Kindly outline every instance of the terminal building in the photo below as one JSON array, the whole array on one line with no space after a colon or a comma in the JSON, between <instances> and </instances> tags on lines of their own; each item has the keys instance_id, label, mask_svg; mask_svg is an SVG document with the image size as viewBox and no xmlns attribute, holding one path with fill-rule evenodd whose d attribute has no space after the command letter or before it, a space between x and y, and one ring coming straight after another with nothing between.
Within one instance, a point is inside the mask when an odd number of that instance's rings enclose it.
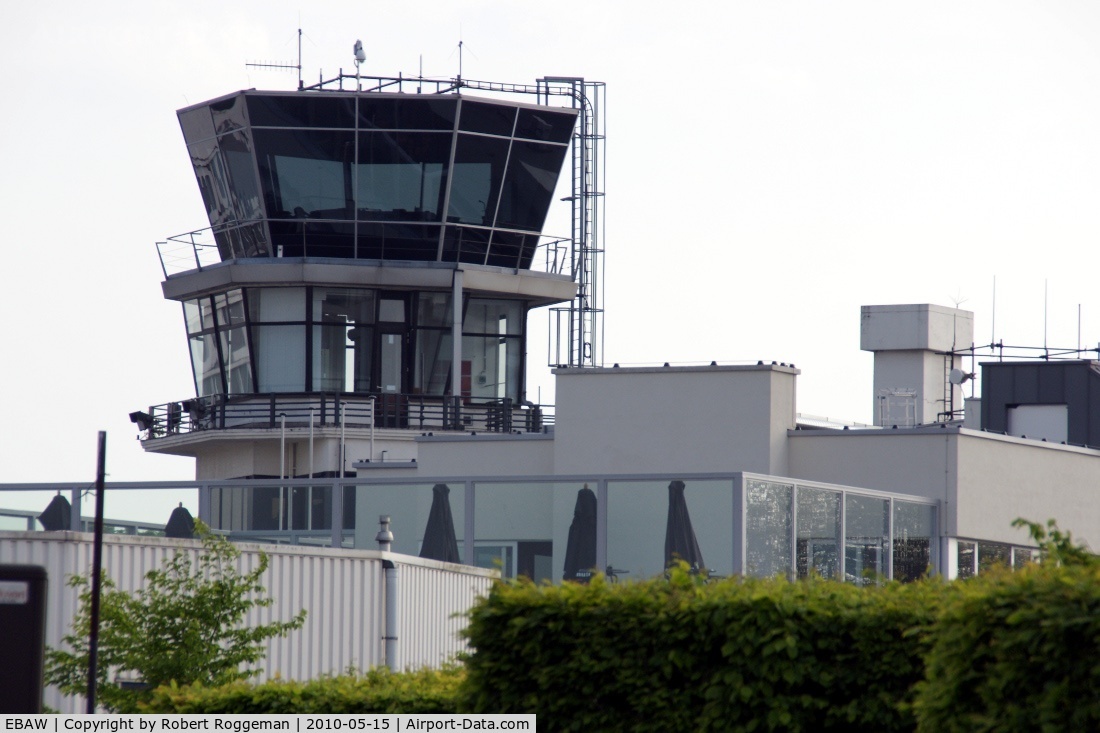
<instances>
[{"instance_id":1,"label":"terminal building","mask_svg":"<svg viewBox=\"0 0 1100 733\"><path fill-rule=\"evenodd\" d=\"M620 368L602 364L598 222L602 195L602 84L552 77L528 86L456 81L424 91L422 81L340 77L337 82L291 92L239 91L177 113L211 228L162 244L165 298L180 302L196 392L132 413L147 451L195 457L199 516L216 529L271 541L372 547L379 515L392 516L396 551L422 555L437 543L429 521L445 501L454 550L445 558L540 580L585 579L594 570L634 578L660 574L675 556L712 575L820 575L860 582L882 577L911 579L930 571L952 577L972 575L990 562L1030 562L1035 552L1013 519L1057 520L1081 539L1100 542L1100 366L1083 351L1068 359L1012 360L1002 350L974 348L972 313L927 304L866 306L860 315L861 348L874 354L874 425L840 424L801 416L797 402L798 368L785 362ZM557 405L537 405L526 390L529 338L551 341ZM561 240L542 233L551 205L569 206L573 230ZM528 333L528 313L551 307L556 333ZM976 379L982 391L968 399L963 386Z\"/></svg>"}]
</instances>

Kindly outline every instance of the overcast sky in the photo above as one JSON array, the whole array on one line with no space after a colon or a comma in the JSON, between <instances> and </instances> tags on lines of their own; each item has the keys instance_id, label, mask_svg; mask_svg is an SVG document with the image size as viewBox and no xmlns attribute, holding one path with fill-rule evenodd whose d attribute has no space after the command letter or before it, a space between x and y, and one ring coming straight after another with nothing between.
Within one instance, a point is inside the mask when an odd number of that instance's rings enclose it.
<instances>
[{"instance_id":1,"label":"overcast sky","mask_svg":"<svg viewBox=\"0 0 1100 733\"><path fill-rule=\"evenodd\" d=\"M5 4L0 62L8 78L0 116L0 201L4 214L4 265L0 267L0 482L93 480L97 430L108 430L108 471L112 480L192 478L191 460L143 454L127 413L194 395L179 304L162 299L156 240L208 226L174 111L241 88L292 90L295 74L246 68L246 61L295 62L300 22L307 82L352 68L351 44L364 40L368 73L416 75L451 77L458 72L457 42L463 40L465 78L528 83L544 75L582 76L607 83L606 364L785 361L800 367L799 412L871 422L871 355L858 351L860 305L929 302L974 310L977 342L1075 347L1080 339L1094 348L1100 338L1096 244L1100 239L1100 7L1095 2L553 2L214 2L66 2ZM529 395L553 398L538 320L533 320ZM107 506L110 516L166 515L165 499Z\"/></svg>"}]
</instances>

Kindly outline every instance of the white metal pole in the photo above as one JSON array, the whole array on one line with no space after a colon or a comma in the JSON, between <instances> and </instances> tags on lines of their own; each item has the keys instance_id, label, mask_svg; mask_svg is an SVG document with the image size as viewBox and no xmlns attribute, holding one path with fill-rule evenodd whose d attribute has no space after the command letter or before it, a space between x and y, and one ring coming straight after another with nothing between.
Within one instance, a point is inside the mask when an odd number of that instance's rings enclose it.
<instances>
[{"instance_id":1,"label":"white metal pole","mask_svg":"<svg viewBox=\"0 0 1100 733\"><path fill-rule=\"evenodd\" d=\"M373 462L374 454L375 422L375 397L371 396L369 399L370 411L370 450L369 461Z\"/></svg>"},{"instance_id":2,"label":"white metal pole","mask_svg":"<svg viewBox=\"0 0 1100 733\"><path fill-rule=\"evenodd\" d=\"M314 408L311 407L310 412L309 456L309 475L311 479L314 477ZM312 511L313 487L311 483L307 493L307 529L312 529Z\"/></svg>"},{"instance_id":3,"label":"white metal pole","mask_svg":"<svg viewBox=\"0 0 1100 733\"><path fill-rule=\"evenodd\" d=\"M280 413L281 430L280 451L280 480L282 481L285 477L285 413ZM285 486L280 486L279 497L279 530L284 530L284 520Z\"/></svg>"},{"instance_id":4,"label":"white metal pole","mask_svg":"<svg viewBox=\"0 0 1100 733\"><path fill-rule=\"evenodd\" d=\"M341 427L340 450L340 478L345 478L345 473L346 445L345 441L346 427L346 403L341 403Z\"/></svg>"},{"instance_id":5,"label":"white metal pole","mask_svg":"<svg viewBox=\"0 0 1100 733\"><path fill-rule=\"evenodd\" d=\"M387 667L393 672L400 671L398 656L398 592L399 570L392 561L385 560L384 567L386 589L385 610L385 654Z\"/></svg>"}]
</instances>

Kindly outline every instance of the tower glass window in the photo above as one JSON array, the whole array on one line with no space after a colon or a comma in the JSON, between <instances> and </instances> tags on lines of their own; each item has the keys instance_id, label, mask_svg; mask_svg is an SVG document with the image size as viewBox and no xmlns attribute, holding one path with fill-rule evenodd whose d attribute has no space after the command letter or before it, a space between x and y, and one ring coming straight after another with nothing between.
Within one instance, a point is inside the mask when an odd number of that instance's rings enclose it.
<instances>
[{"instance_id":1,"label":"tower glass window","mask_svg":"<svg viewBox=\"0 0 1100 733\"><path fill-rule=\"evenodd\" d=\"M323 92L282 94L249 90L178 112L221 259L264 257L310 257L462 262L528 268L556 186L578 113L575 109L443 96L415 97L385 93Z\"/></svg>"},{"instance_id":2,"label":"tower glass window","mask_svg":"<svg viewBox=\"0 0 1100 733\"><path fill-rule=\"evenodd\" d=\"M438 291L408 292L365 288L315 287L258 287L232 290L184 302L184 314L198 396L306 392L422 395L440 397L451 393L453 328L451 293ZM521 400L526 304L522 301L470 297L465 304L461 397L475 401Z\"/></svg>"}]
</instances>

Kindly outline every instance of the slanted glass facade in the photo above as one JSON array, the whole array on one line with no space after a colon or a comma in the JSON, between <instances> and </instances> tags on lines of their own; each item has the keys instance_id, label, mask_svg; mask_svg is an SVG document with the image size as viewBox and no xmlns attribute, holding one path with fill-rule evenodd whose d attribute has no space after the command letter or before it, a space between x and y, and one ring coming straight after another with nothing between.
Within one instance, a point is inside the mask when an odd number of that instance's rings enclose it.
<instances>
[{"instance_id":1,"label":"slanted glass facade","mask_svg":"<svg viewBox=\"0 0 1100 733\"><path fill-rule=\"evenodd\" d=\"M441 396L452 393L452 298L450 293L342 287L301 286L297 287L247 287L185 301L183 307L198 397L263 393L348 393ZM522 399L526 302L469 295L463 301L461 383L455 395L477 402Z\"/></svg>"},{"instance_id":2,"label":"slanted glass facade","mask_svg":"<svg viewBox=\"0 0 1100 733\"><path fill-rule=\"evenodd\" d=\"M573 132L577 110L448 96L337 92L279 93L247 91L179 111L179 119L222 260L253 257L305 257L457 262L525 269L530 266Z\"/></svg>"}]
</instances>

